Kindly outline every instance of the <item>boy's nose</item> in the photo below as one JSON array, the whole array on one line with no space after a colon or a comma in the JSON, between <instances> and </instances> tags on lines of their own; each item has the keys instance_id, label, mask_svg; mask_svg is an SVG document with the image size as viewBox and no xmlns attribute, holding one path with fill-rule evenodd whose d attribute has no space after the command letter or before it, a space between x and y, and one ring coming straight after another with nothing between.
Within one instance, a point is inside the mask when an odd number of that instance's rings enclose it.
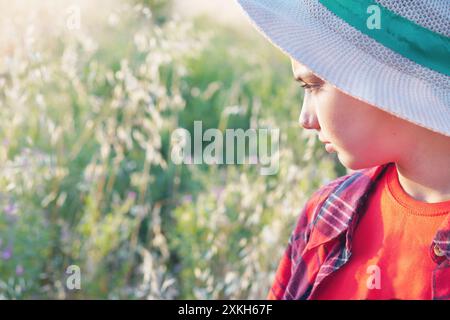
<instances>
[{"instance_id":1,"label":"boy's nose","mask_svg":"<svg viewBox=\"0 0 450 320\"><path fill-rule=\"evenodd\" d=\"M299 119L299 123L303 128L308 129L314 129L319 130L320 126L313 106L304 99Z\"/></svg>"}]
</instances>

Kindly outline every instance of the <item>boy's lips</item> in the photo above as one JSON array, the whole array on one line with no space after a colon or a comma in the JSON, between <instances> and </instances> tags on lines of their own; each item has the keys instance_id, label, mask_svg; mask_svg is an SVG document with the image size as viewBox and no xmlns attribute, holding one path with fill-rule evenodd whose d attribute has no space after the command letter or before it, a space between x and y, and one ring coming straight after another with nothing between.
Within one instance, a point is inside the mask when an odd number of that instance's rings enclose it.
<instances>
[{"instance_id":1,"label":"boy's lips","mask_svg":"<svg viewBox=\"0 0 450 320\"><path fill-rule=\"evenodd\" d=\"M333 146L330 141L325 140L319 135L318 137L321 142L325 144L325 148L327 152L332 153L332 152L336 152L335 148Z\"/></svg>"},{"instance_id":2,"label":"boy's lips","mask_svg":"<svg viewBox=\"0 0 450 320\"><path fill-rule=\"evenodd\" d=\"M325 144L325 148L327 152L331 153L336 151L331 143L327 142Z\"/></svg>"},{"instance_id":3,"label":"boy's lips","mask_svg":"<svg viewBox=\"0 0 450 320\"><path fill-rule=\"evenodd\" d=\"M325 142L325 150L327 150L327 152L332 153L332 152L336 152L336 150L331 142Z\"/></svg>"}]
</instances>

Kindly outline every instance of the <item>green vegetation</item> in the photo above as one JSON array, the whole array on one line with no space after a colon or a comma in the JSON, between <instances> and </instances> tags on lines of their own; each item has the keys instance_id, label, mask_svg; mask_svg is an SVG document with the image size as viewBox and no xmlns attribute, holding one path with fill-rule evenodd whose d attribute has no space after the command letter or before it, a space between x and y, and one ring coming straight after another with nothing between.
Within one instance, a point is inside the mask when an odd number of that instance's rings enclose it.
<instances>
[{"instance_id":1,"label":"green vegetation","mask_svg":"<svg viewBox=\"0 0 450 320\"><path fill-rule=\"evenodd\" d=\"M205 18L190 22L172 19L169 6L153 1L109 1L99 11L87 2L82 5L83 20L81 30L69 30L57 19L43 19L45 15L58 15L42 1L42 8L33 10L41 19L36 19L23 8L10 4L10 9L22 18L17 24L10 24L18 37L11 36L11 29L0 32L3 59L0 64L0 204L3 213L0 217L0 298L94 298L107 299L238 298L264 298L299 211L314 190L338 174L334 160L316 146L314 138L297 127L301 90L293 83L288 60L255 32L245 32L217 25ZM204 128L281 128L280 169L276 175L261 176L257 165L175 165L170 161L171 133L180 127L193 131L194 120L202 120ZM81 290L69 290L66 286L66 267L77 264L81 271Z\"/></svg>"}]
</instances>

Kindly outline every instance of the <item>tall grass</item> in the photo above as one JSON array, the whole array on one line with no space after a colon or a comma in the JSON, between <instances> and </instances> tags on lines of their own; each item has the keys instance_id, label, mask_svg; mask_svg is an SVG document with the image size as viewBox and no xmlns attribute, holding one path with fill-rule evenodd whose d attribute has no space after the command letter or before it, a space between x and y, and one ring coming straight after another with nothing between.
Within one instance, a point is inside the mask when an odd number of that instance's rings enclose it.
<instances>
[{"instance_id":1,"label":"tall grass","mask_svg":"<svg viewBox=\"0 0 450 320\"><path fill-rule=\"evenodd\" d=\"M177 19L168 14L167 8L127 1L78 1L82 15L81 30L70 30L66 24L68 3L45 0L28 7L22 2L2 3L0 82L0 195L0 298L98 298L161 299L184 298L264 298L300 208L316 188L336 175L334 160L317 149L313 135L299 130L296 121L299 110L300 90L292 83L287 59L254 34L246 35L237 30L218 26L204 18L193 23ZM175 165L170 160L171 133L180 126L191 130L195 120L203 121L204 128L281 128L280 172L273 176L260 176L257 166L240 165L214 166ZM68 290L66 268L74 264L81 269L81 290Z\"/></svg>"}]
</instances>

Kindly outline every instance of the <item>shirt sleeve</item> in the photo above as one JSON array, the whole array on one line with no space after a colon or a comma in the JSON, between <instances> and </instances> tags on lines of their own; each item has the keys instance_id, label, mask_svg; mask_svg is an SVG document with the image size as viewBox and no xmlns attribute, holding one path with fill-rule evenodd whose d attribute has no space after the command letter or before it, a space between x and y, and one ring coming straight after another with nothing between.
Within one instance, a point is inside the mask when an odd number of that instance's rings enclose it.
<instances>
[{"instance_id":1,"label":"shirt sleeve","mask_svg":"<svg viewBox=\"0 0 450 320\"><path fill-rule=\"evenodd\" d=\"M281 300L283 297L288 283L291 276L291 268L292 264L290 255L291 247L289 244L285 251L280 263L279 264L276 273L274 281L267 297L268 300Z\"/></svg>"},{"instance_id":2,"label":"shirt sleeve","mask_svg":"<svg viewBox=\"0 0 450 320\"><path fill-rule=\"evenodd\" d=\"M267 296L266 299L271 300L280 300L285 299L287 290L291 277L295 262L301 257L306 246L307 246L313 225L314 217L320 204L324 202L334 188L348 176L345 176L335 180L316 191L306 203L300 213L296 226L292 233L287 247L284 252L275 274L275 279Z\"/></svg>"}]
</instances>

